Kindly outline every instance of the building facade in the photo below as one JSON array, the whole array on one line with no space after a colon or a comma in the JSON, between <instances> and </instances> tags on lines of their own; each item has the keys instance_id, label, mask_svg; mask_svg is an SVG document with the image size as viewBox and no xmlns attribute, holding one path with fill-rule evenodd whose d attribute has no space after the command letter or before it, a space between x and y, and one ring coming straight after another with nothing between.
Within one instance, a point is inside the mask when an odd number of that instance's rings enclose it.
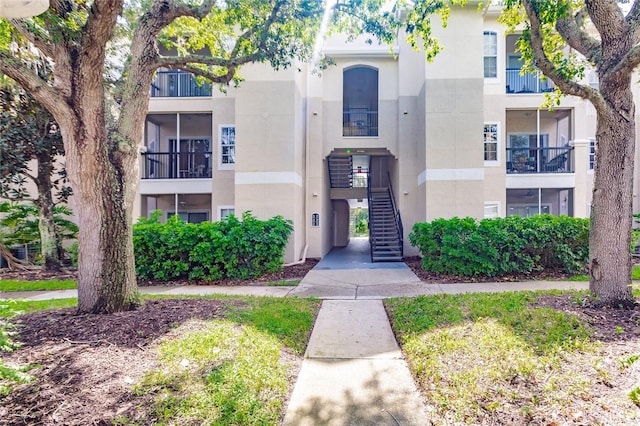
<instances>
[{"instance_id":1,"label":"building facade","mask_svg":"<svg viewBox=\"0 0 640 426\"><path fill-rule=\"evenodd\" d=\"M162 209L164 219L176 213L189 222L223 219L227 214L250 211L260 219L280 215L293 221L294 228L284 260L297 260L305 250L308 257L323 257L331 248L348 245L351 212L356 206L368 209L375 260L389 260L418 253L409 245L407 236L414 223L444 217L500 217L514 214L525 216L541 213L588 217L591 199L596 120L595 109L586 101L566 96L552 112L540 108L547 92L553 91L553 83L533 74L520 75L521 61L514 48L518 35L505 35L505 28L496 21L501 9L491 6L482 13L471 7L453 10L447 28L434 31L444 49L431 63L401 40L394 46L370 44L364 38L348 43L338 35L325 41L322 53L335 64L319 72L310 64L299 64L286 70L275 71L267 65L252 65L241 70L245 81L225 93L206 85L198 85L190 74L177 71L159 71L152 87L141 160L138 214L145 216L155 209ZM597 84L591 73L589 84Z\"/></svg>"}]
</instances>

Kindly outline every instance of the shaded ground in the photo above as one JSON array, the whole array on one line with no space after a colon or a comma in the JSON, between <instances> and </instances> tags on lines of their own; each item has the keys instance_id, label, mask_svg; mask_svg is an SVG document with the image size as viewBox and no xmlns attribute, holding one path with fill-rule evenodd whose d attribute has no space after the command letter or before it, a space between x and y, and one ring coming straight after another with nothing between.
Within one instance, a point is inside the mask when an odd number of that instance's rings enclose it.
<instances>
[{"instance_id":1,"label":"shaded ground","mask_svg":"<svg viewBox=\"0 0 640 426\"><path fill-rule=\"evenodd\" d=\"M70 309L34 313L22 316L14 321L19 327L22 347L14 353L1 355L5 361L19 364L40 365L30 372L38 378L34 383L18 386L8 397L0 398L0 425L109 425L113 419L120 417L137 418L140 411L152 406L152 401L139 396L133 397L132 388L145 372L155 368L157 361L154 349L157 339L190 318L206 319L219 317L233 301L186 299L182 300L151 300L138 310L111 315L77 315ZM592 377L583 377L595 383L590 398L570 402L576 405L576 417L570 424L619 424L619 414L610 408L616 405L609 402L640 385L640 360L635 364L635 374L629 374L629 370L621 370L619 360L632 355L640 355L640 307L633 310L604 310L592 306L588 300L580 301L571 296L541 298L539 305L578 315L592 326L595 338L602 342L600 355L602 360L598 370L592 368ZM302 278L316 263L312 261L264 278L261 282ZM603 407L596 418L580 416L580 406L598 404ZM456 277L434 277L417 270L419 277L427 282L460 282ZM417 262L410 259L407 263L415 270ZM238 282L225 281L216 284L238 284ZM0 274L0 279L8 277L4 274Z\"/></svg>"},{"instance_id":2,"label":"shaded ground","mask_svg":"<svg viewBox=\"0 0 640 426\"><path fill-rule=\"evenodd\" d=\"M537 280L564 280L569 279L572 275L560 270L545 271L522 275L509 275L498 277L488 277L484 276L472 277L461 276L455 275L439 274L423 270L420 256L406 257L404 261L419 278L422 281L428 283L458 283L489 282L511 282Z\"/></svg>"}]
</instances>

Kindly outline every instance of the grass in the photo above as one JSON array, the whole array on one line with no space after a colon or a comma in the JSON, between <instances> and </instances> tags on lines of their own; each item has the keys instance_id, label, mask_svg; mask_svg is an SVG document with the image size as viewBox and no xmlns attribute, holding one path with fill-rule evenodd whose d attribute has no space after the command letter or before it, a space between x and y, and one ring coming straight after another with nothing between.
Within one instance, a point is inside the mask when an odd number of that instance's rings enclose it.
<instances>
[{"instance_id":1,"label":"grass","mask_svg":"<svg viewBox=\"0 0 640 426\"><path fill-rule=\"evenodd\" d=\"M580 398L589 393L591 379L573 370L581 366L577 355L594 353L598 345L590 340L591 330L576 317L550 308L531 306L543 292L515 292L510 293L424 296L411 299L394 299L385 301L393 327L406 354L408 362L434 413L439 419L435 424L484 423L500 420L500 407L521 407L520 413L524 422L531 422L537 413L543 413L550 407L560 407L573 398Z\"/></svg>"},{"instance_id":2,"label":"grass","mask_svg":"<svg viewBox=\"0 0 640 426\"><path fill-rule=\"evenodd\" d=\"M77 298L67 298L65 299L39 300L40 301L15 300L10 300L9 303L0 303L0 317L13 317L16 313L21 314L44 310L64 308L77 306Z\"/></svg>"},{"instance_id":3,"label":"grass","mask_svg":"<svg viewBox=\"0 0 640 426\"><path fill-rule=\"evenodd\" d=\"M9 292L32 291L51 291L56 290L77 289L77 282L74 280L38 280L34 281L14 280L0 280L0 292Z\"/></svg>"},{"instance_id":4,"label":"grass","mask_svg":"<svg viewBox=\"0 0 640 426\"><path fill-rule=\"evenodd\" d=\"M277 425L282 417L290 390L295 367L292 359L303 354L321 301L312 299L212 296L205 297L230 300L224 318L207 321L193 321L182 325L158 346L161 368L146 373L142 381L135 385L134 393L139 396L148 396L153 402L146 413L153 424L264 425ZM11 311L25 313L38 310L75 306L77 299L59 299L43 301L9 301ZM115 424L130 424L130 418L113 419ZM0 315L11 315L7 307ZM148 298L163 298L157 295Z\"/></svg>"},{"instance_id":5,"label":"grass","mask_svg":"<svg viewBox=\"0 0 640 426\"><path fill-rule=\"evenodd\" d=\"M183 325L185 332L175 331L177 338L164 341L159 348L162 369L148 372L142 382L137 385L134 392L139 395L154 395L155 403L151 416L154 424L263 425L277 425L282 416L291 384L292 365L285 354L302 355L320 304L318 300L242 297L244 304L230 304L225 318Z\"/></svg>"}]
</instances>

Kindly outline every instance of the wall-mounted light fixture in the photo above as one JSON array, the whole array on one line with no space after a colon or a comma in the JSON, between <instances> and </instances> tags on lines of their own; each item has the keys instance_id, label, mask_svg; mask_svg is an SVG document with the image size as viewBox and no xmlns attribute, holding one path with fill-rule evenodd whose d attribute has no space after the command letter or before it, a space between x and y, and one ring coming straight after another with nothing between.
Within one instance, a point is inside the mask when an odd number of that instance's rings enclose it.
<instances>
[{"instance_id":1,"label":"wall-mounted light fixture","mask_svg":"<svg viewBox=\"0 0 640 426\"><path fill-rule=\"evenodd\" d=\"M313 111L313 115L316 116L318 115L318 112L317 111Z\"/></svg>"},{"instance_id":2,"label":"wall-mounted light fixture","mask_svg":"<svg viewBox=\"0 0 640 426\"><path fill-rule=\"evenodd\" d=\"M404 115L407 115L408 113L407 109L406 111L405 109L403 112Z\"/></svg>"}]
</instances>

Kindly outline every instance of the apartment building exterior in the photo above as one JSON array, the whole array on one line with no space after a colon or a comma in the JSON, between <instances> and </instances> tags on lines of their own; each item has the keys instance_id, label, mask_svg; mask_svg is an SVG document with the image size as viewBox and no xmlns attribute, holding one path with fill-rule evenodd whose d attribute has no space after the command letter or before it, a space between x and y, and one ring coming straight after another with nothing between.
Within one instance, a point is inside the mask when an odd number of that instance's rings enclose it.
<instances>
[{"instance_id":1,"label":"apartment building exterior","mask_svg":"<svg viewBox=\"0 0 640 426\"><path fill-rule=\"evenodd\" d=\"M335 64L319 73L312 64L297 64L289 69L276 71L265 65L253 65L242 70L243 81L239 88L229 88L227 92L196 83L191 75L177 71L159 71L153 85L141 156L141 175L137 213L145 216L155 209L162 209L164 219L176 213L189 222L213 221L249 210L260 219L280 215L293 221L294 228L284 260L297 260L305 250L308 257L323 257L331 248L348 245L350 209L355 205L368 205L370 227L379 246L371 248L373 260L396 260L403 255L417 254L406 238L414 223L444 217L499 217L515 214L527 216L539 213L588 217L591 198L596 119L595 110L587 101L566 96L552 112L540 109L546 92L553 91L553 83L535 75L519 73L522 63L514 49L518 34L508 35L497 21L501 8L492 5L480 13L474 6L453 10L446 29L435 29L444 50L430 63L400 39L395 46L368 44L364 38L348 43L339 34L325 41L322 53Z\"/></svg>"}]
</instances>

